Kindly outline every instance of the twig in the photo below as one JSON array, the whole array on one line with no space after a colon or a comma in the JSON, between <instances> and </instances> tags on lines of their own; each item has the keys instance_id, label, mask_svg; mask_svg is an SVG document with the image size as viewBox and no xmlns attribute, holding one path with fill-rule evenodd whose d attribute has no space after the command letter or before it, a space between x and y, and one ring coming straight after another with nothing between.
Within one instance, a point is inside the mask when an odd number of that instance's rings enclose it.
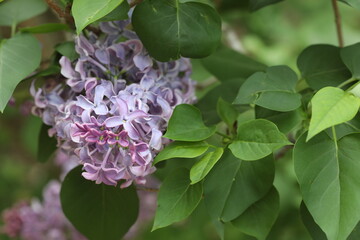
<instances>
[{"instance_id":1,"label":"twig","mask_svg":"<svg viewBox=\"0 0 360 240\"><path fill-rule=\"evenodd\" d=\"M136 190L141 190L149 192L157 192L160 190L157 188L152 188L140 186L136 185Z\"/></svg>"},{"instance_id":2,"label":"twig","mask_svg":"<svg viewBox=\"0 0 360 240\"><path fill-rule=\"evenodd\" d=\"M342 31L341 22L341 18L339 10L337 3L337 0L332 0L332 5L335 17L336 28L337 34L339 45L339 47L343 47L344 45L343 35Z\"/></svg>"}]
</instances>

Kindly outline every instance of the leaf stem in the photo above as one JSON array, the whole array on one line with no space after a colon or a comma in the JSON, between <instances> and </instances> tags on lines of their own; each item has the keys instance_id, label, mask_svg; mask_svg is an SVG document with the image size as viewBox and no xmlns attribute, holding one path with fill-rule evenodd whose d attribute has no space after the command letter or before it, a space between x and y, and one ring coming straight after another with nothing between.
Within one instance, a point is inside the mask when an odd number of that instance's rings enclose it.
<instances>
[{"instance_id":1,"label":"leaf stem","mask_svg":"<svg viewBox=\"0 0 360 240\"><path fill-rule=\"evenodd\" d=\"M217 131L215 133L225 138L231 139L231 137L227 135Z\"/></svg>"},{"instance_id":2,"label":"leaf stem","mask_svg":"<svg viewBox=\"0 0 360 240\"><path fill-rule=\"evenodd\" d=\"M335 20L337 35L339 44L339 48L340 47L342 48L344 45L343 35L342 31L341 22L341 17L339 9L337 3L338 5L337 0L331 0L332 2L333 11L334 11Z\"/></svg>"},{"instance_id":3,"label":"leaf stem","mask_svg":"<svg viewBox=\"0 0 360 240\"><path fill-rule=\"evenodd\" d=\"M336 87L340 88L343 87L348 84L358 80L359 79L353 78L351 78L343 82Z\"/></svg>"}]
</instances>

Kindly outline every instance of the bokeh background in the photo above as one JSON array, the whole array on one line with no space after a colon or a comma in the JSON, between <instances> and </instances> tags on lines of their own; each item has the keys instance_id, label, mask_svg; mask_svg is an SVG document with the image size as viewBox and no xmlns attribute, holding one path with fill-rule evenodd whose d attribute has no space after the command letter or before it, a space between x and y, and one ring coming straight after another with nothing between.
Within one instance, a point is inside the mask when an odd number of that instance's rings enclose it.
<instances>
[{"instance_id":1,"label":"bokeh background","mask_svg":"<svg viewBox=\"0 0 360 240\"><path fill-rule=\"evenodd\" d=\"M224 32L223 43L268 65L288 65L298 72L296 65L296 59L300 52L309 45L323 43L337 45L337 40L333 14L330 0L288 0L265 8L253 13L241 8L235 8L232 3L240 0L223 0L225 4L221 11ZM29 107L31 99L29 92L29 82L24 82L19 85L14 95L16 103L6 108L4 113L0 115L0 212L12 206L17 202L41 197L43 187L51 179L58 178L60 170L53 164L53 160L43 164L36 161L36 156L38 145L37 141L41 125L41 120L31 115ZM276 162L276 174L275 185L281 196L281 210L280 215L268 238L272 240L306 240L311 239L302 223L298 210L301 200L291 162L291 151L285 156ZM202 205L189 218L178 224L150 233L152 221L144 225L142 230L138 232L136 239L208 240L219 239ZM360 41L360 11L339 2L341 12L345 43L349 45ZM72 38L71 34L53 33L51 34L37 35L42 44L44 65L54 52L54 46L61 41ZM199 82L199 86L216 85L216 81L201 65L199 60L193 60L193 66L194 70L193 79ZM43 14L23 23L19 26L34 26L41 23L60 22L52 11L49 10ZM231 240L254 239L244 235L230 224L226 225L225 238ZM0 26L0 37L9 37L10 29ZM204 90L200 89L198 94L199 98L203 95ZM0 240L9 238L0 234ZM161 169L157 174L161 177Z\"/></svg>"}]
</instances>

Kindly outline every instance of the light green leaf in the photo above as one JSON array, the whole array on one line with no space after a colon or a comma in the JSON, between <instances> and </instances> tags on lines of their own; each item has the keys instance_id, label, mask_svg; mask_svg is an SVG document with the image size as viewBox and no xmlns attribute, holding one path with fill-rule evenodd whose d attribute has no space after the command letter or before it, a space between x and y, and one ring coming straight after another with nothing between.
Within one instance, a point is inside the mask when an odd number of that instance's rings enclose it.
<instances>
[{"instance_id":1,"label":"light green leaf","mask_svg":"<svg viewBox=\"0 0 360 240\"><path fill-rule=\"evenodd\" d=\"M345 3L355 8L360 10L360 1L358 0L338 0Z\"/></svg>"},{"instance_id":2,"label":"light green leaf","mask_svg":"<svg viewBox=\"0 0 360 240\"><path fill-rule=\"evenodd\" d=\"M167 146L155 157L154 164L155 164L162 161L173 158L194 158L199 156L206 152L209 147L209 145L205 142L186 142L176 141L171 143Z\"/></svg>"},{"instance_id":3,"label":"light green leaf","mask_svg":"<svg viewBox=\"0 0 360 240\"><path fill-rule=\"evenodd\" d=\"M357 113L360 106L360 99L356 97L350 93L346 92L339 88L331 87L326 87L317 92L311 101L312 105L312 116L310 122L309 130L307 138L307 141L320 132L324 130L329 127L348 121L355 117Z\"/></svg>"},{"instance_id":4,"label":"light green leaf","mask_svg":"<svg viewBox=\"0 0 360 240\"><path fill-rule=\"evenodd\" d=\"M297 78L295 72L288 67L284 66L276 66L267 68L266 73L260 72L254 74L247 79L241 87L236 98L233 103L236 104L249 104L253 103L259 106L276 111L291 111L297 109L301 104L301 95L296 93L295 89Z\"/></svg>"},{"instance_id":5,"label":"light green leaf","mask_svg":"<svg viewBox=\"0 0 360 240\"><path fill-rule=\"evenodd\" d=\"M300 212L302 221L313 239L320 240L327 240L325 233L322 231L320 227L316 224L314 220L303 201L302 200L300 207Z\"/></svg>"},{"instance_id":6,"label":"light green leaf","mask_svg":"<svg viewBox=\"0 0 360 240\"><path fill-rule=\"evenodd\" d=\"M345 47L340 50L341 58L344 63L351 72L353 78L357 78L360 79L360 52L360 43L356 43L356 44L349 46ZM360 2L359 0L359 4L360 6Z\"/></svg>"},{"instance_id":7,"label":"light green leaf","mask_svg":"<svg viewBox=\"0 0 360 240\"><path fill-rule=\"evenodd\" d=\"M261 119L256 119L243 123L238 126L238 132L237 137L235 141L229 145L229 147L234 155L239 158L243 160L249 161L261 159L270 154L274 151L286 145L292 144L289 142L284 134L280 132L275 124L267 120Z\"/></svg>"},{"instance_id":8,"label":"light green leaf","mask_svg":"<svg viewBox=\"0 0 360 240\"><path fill-rule=\"evenodd\" d=\"M47 7L46 3L42 0L9 0L0 4L0 25L5 26L9 26L16 25L21 22L36 16L46 11Z\"/></svg>"},{"instance_id":9,"label":"light green leaf","mask_svg":"<svg viewBox=\"0 0 360 240\"><path fill-rule=\"evenodd\" d=\"M74 0L72 7L72 12L77 30L78 35L86 26L102 18L111 12L125 0L98 0L94 1L84 0Z\"/></svg>"},{"instance_id":10,"label":"light green leaf","mask_svg":"<svg viewBox=\"0 0 360 240\"><path fill-rule=\"evenodd\" d=\"M267 157L258 161L249 162L238 159L229 151L225 151L221 158L206 177L204 183L204 201L208 212L213 220L220 220L225 222L232 221L244 212L247 208L266 195L271 188L274 177L274 164L272 156Z\"/></svg>"},{"instance_id":11,"label":"light green leaf","mask_svg":"<svg viewBox=\"0 0 360 240\"><path fill-rule=\"evenodd\" d=\"M190 185L189 174L189 170L185 169L177 169L176 171L169 175L164 181L161 186L158 197L158 206L156 212L154 223L152 230L153 231L157 229L165 227L175 222L181 221L187 217L192 213L199 203L202 197L203 191L201 183Z\"/></svg>"},{"instance_id":12,"label":"light green leaf","mask_svg":"<svg viewBox=\"0 0 360 240\"><path fill-rule=\"evenodd\" d=\"M20 31L26 33L40 34L41 33L47 33L59 31L71 31L71 30L67 24L53 23L46 23L48 24L44 24L36 26L23 28L20 28Z\"/></svg>"},{"instance_id":13,"label":"light green leaf","mask_svg":"<svg viewBox=\"0 0 360 240\"><path fill-rule=\"evenodd\" d=\"M26 34L17 34L12 38L4 40L0 43L0 111L2 112L6 106L10 98L18 83L28 75L34 71L39 65L41 60L41 52L40 45L36 38L30 35Z\"/></svg>"},{"instance_id":14,"label":"light green leaf","mask_svg":"<svg viewBox=\"0 0 360 240\"><path fill-rule=\"evenodd\" d=\"M191 105L185 104L180 105L176 106L170 119L168 126L167 131L164 137L174 140L183 141L201 141L208 138L214 134L216 130L216 126L208 127L204 124L202 119L201 112L195 107Z\"/></svg>"},{"instance_id":15,"label":"light green leaf","mask_svg":"<svg viewBox=\"0 0 360 240\"><path fill-rule=\"evenodd\" d=\"M219 16L213 8L206 4L195 2L187 2L183 3L178 0L147 0L137 5L132 15L132 23L136 32L146 48L153 57L160 61L168 61L172 59L177 59L181 57L201 58L209 55L214 52L220 41L221 37L221 20Z\"/></svg>"},{"instance_id":16,"label":"light green leaf","mask_svg":"<svg viewBox=\"0 0 360 240\"><path fill-rule=\"evenodd\" d=\"M265 240L277 218L280 208L280 203L279 194L273 186L270 191L262 198L251 206L243 213L239 217L232 221L232 224L243 232L247 234L255 237L260 240Z\"/></svg>"},{"instance_id":17,"label":"light green leaf","mask_svg":"<svg viewBox=\"0 0 360 240\"><path fill-rule=\"evenodd\" d=\"M329 86L337 86L343 82L351 77L351 74L342 61L340 55L340 48L334 46L328 45L312 45L304 50L299 56L297 62L298 67L301 72L302 76L306 81L312 89L318 90L324 87Z\"/></svg>"},{"instance_id":18,"label":"light green leaf","mask_svg":"<svg viewBox=\"0 0 360 240\"><path fill-rule=\"evenodd\" d=\"M70 42L64 42L59 44L55 46L55 50L61 54L61 55L65 56L71 60L69 61L73 61L79 58L79 54L75 51L75 43L72 41L68 41Z\"/></svg>"},{"instance_id":19,"label":"light green leaf","mask_svg":"<svg viewBox=\"0 0 360 240\"><path fill-rule=\"evenodd\" d=\"M218 100L217 106L217 110L218 114L222 120L226 123L229 128L232 129L235 122L239 113L231 104L225 101L220 97Z\"/></svg>"},{"instance_id":20,"label":"light green leaf","mask_svg":"<svg viewBox=\"0 0 360 240\"><path fill-rule=\"evenodd\" d=\"M111 12L95 22L115 21L124 20L128 18L128 13L130 9L130 7L127 1L123 1L120 5L113 10Z\"/></svg>"},{"instance_id":21,"label":"light green leaf","mask_svg":"<svg viewBox=\"0 0 360 240\"><path fill-rule=\"evenodd\" d=\"M53 137L49 137L48 132L49 128L51 127L44 124L42 124L38 139L38 143L37 160L40 162L47 162L57 149L57 140Z\"/></svg>"},{"instance_id":22,"label":"light green leaf","mask_svg":"<svg viewBox=\"0 0 360 240\"><path fill-rule=\"evenodd\" d=\"M250 76L254 73L260 71L266 71L266 65L258 62L244 55L229 48L225 47L218 48L218 50L208 57L201 60L202 63L205 68L218 79L221 81L225 81L230 80L236 78L246 78Z\"/></svg>"},{"instance_id":23,"label":"light green leaf","mask_svg":"<svg viewBox=\"0 0 360 240\"><path fill-rule=\"evenodd\" d=\"M62 208L65 215L78 231L91 240L120 240L135 222L138 216L139 201L134 187L130 187L123 189L116 187L103 184L97 184L94 182L87 180L81 176L82 168L83 167L79 166L70 171L63 181L60 196Z\"/></svg>"},{"instance_id":24,"label":"light green leaf","mask_svg":"<svg viewBox=\"0 0 360 240\"><path fill-rule=\"evenodd\" d=\"M360 220L360 180L359 176L360 166L359 156L360 152L360 134L354 134L348 135L337 141L332 139L325 133L321 133L307 142L305 133L300 137L295 146L293 154L295 170L305 204L315 221L326 234L328 240L346 240L349 235Z\"/></svg>"},{"instance_id":25,"label":"light green leaf","mask_svg":"<svg viewBox=\"0 0 360 240\"><path fill-rule=\"evenodd\" d=\"M217 148L213 151L208 153L201 158L197 163L193 165L190 171L190 174L191 184L194 184L200 181L206 176L221 157L223 153L223 148Z\"/></svg>"}]
</instances>

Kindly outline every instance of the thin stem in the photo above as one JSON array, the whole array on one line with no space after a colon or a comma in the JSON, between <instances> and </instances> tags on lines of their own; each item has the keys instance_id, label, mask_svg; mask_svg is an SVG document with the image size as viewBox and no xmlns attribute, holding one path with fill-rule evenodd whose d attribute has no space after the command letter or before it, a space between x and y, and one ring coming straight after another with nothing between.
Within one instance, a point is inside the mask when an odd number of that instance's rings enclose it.
<instances>
[{"instance_id":1,"label":"thin stem","mask_svg":"<svg viewBox=\"0 0 360 240\"><path fill-rule=\"evenodd\" d=\"M129 4L130 8L131 8L141 3L143 0L135 0L133 1Z\"/></svg>"},{"instance_id":2,"label":"thin stem","mask_svg":"<svg viewBox=\"0 0 360 240\"><path fill-rule=\"evenodd\" d=\"M225 134L221 133L217 131L218 132L214 132L217 134L221 136L226 138L231 139L231 137Z\"/></svg>"},{"instance_id":3,"label":"thin stem","mask_svg":"<svg viewBox=\"0 0 360 240\"><path fill-rule=\"evenodd\" d=\"M344 46L344 42L343 37L341 23L341 18L338 6L337 0L332 0L332 5L335 17L336 28L337 34L339 45L339 47L343 47Z\"/></svg>"},{"instance_id":4,"label":"thin stem","mask_svg":"<svg viewBox=\"0 0 360 240\"><path fill-rule=\"evenodd\" d=\"M346 86L348 84L358 80L359 79L353 78L351 78L343 82L336 87L340 88Z\"/></svg>"},{"instance_id":5,"label":"thin stem","mask_svg":"<svg viewBox=\"0 0 360 240\"><path fill-rule=\"evenodd\" d=\"M16 28L17 26L16 21L14 21L11 26L11 37L13 37L14 36L16 32Z\"/></svg>"}]
</instances>

